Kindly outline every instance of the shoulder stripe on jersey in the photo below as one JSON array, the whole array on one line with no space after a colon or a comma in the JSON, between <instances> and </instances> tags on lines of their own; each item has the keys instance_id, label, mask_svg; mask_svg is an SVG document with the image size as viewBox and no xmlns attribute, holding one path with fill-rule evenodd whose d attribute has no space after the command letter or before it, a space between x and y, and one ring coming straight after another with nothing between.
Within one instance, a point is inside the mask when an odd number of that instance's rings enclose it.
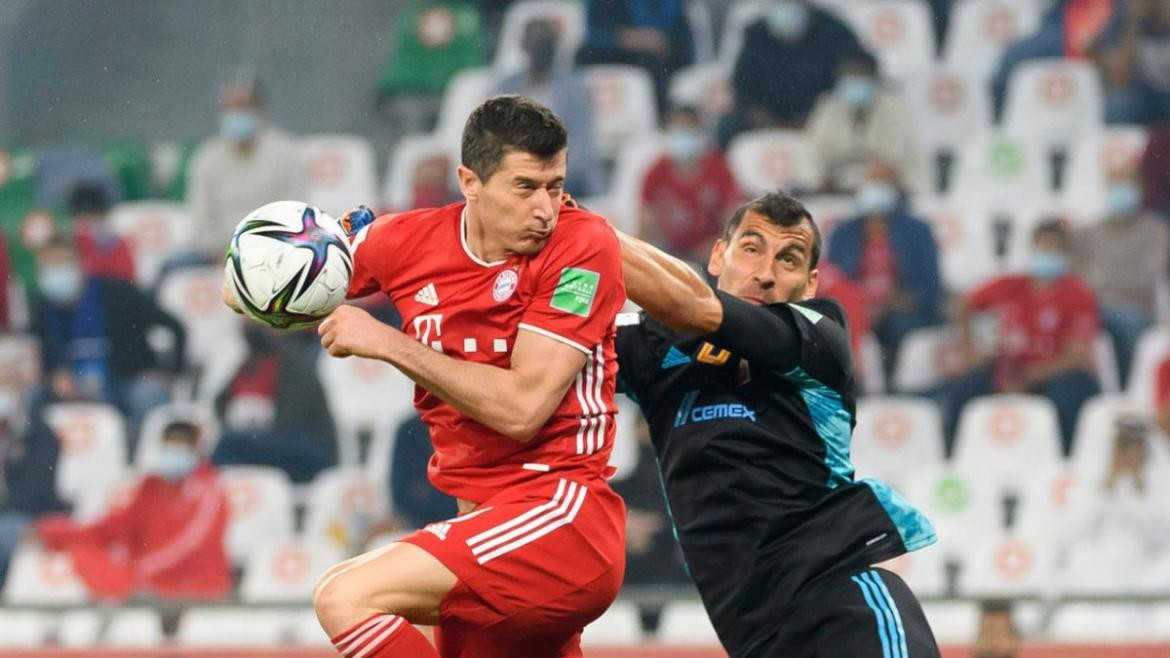
<instances>
[{"instance_id":1,"label":"shoulder stripe on jersey","mask_svg":"<svg viewBox=\"0 0 1170 658\"><path fill-rule=\"evenodd\" d=\"M593 454L602 448L604 444L608 413L602 394L604 381L604 347L599 343L575 379L574 386L581 412L577 437L577 454Z\"/></svg>"},{"instance_id":2,"label":"shoulder stripe on jersey","mask_svg":"<svg viewBox=\"0 0 1170 658\"><path fill-rule=\"evenodd\" d=\"M591 354L582 369L577 374L574 384L578 403L581 409L579 420L579 426L576 436L576 444L577 454L585 454L589 453L590 434L593 422L593 410L590 404L590 400L586 392L592 388L591 383L593 359Z\"/></svg>"},{"instance_id":3,"label":"shoulder stripe on jersey","mask_svg":"<svg viewBox=\"0 0 1170 658\"><path fill-rule=\"evenodd\" d=\"M596 374L594 380L593 398L598 412L598 417L593 452L597 452L602 448L605 438L607 418L607 411L605 407L602 394L604 381L604 354L603 345L599 344L595 347L596 360Z\"/></svg>"},{"instance_id":4,"label":"shoulder stripe on jersey","mask_svg":"<svg viewBox=\"0 0 1170 658\"><path fill-rule=\"evenodd\" d=\"M540 328L527 323L519 323L518 328L534 332L557 341L573 347L581 351L587 355L591 354L591 350L572 340L559 335L545 329Z\"/></svg>"}]
</instances>

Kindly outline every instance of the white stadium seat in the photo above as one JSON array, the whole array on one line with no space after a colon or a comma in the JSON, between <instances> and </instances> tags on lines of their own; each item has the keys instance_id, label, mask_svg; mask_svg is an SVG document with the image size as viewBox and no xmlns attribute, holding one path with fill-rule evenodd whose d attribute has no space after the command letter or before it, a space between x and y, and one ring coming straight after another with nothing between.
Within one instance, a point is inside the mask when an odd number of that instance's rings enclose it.
<instances>
[{"instance_id":1,"label":"white stadium seat","mask_svg":"<svg viewBox=\"0 0 1170 658\"><path fill-rule=\"evenodd\" d=\"M996 237L994 221L989 213L956 200L946 199L921 200L916 204L923 217L932 227L939 253L939 265L946 289L957 292L965 292L984 282L1000 271L1003 259L996 255Z\"/></svg>"},{"instance_id":2,"label":"white stadium seat","mask_svg":"<svg viewBox=\"0 0 1170 658\"><path fill-rule=\"evenodd\" d=\"M332 649L332 644L328 635L321 627L315 609L308 608L290 613L292 626L290 639L295 646L304 647L327 647Z\"/></svg>"},{"instance_id":3,"label":"white stadium seat","mask_svg":"<svg viewBox=\"0 0 1170 658\"><path fill-rule=\"evenodd\" d=\"M88 523L101 517L113 508L129 505L141 481L141 474L134 471L129 470L124 472L118 479L108 483L103 487L93 489L74 502L71 515L73 521L79 523Z\"/></svg>"},{"instance_id":4,"label":"white stadium seat","mask_svg":"<svg viewBox=\"0 0 1170 658\"><path fill-rule=\"evenodd\" d=\"M1007 491L1018 491L1019 483L1028 481L1028 475L1040 468L1055 468L1061 464L1061 447L1060 432L1055 407L1048 398L1032 395L993 395L976 398L966 405L960 418L955 440L954 461L956 467L972 472L979 472L996 481Z\"/></svg>"},{"instance_id":5,"label":"white stadium seat","mask_svg":"<svg viewBox=\"0 0 1170 658\"><path fill-rule=\"evenodd\" d=\"M132 608L119 608L112 615L103 637L103 644L107 646L120 647L156 647L164 645L163 623L159 611L152 608Z\"/></svg>"},{"instance_id":6,"label":"white stadium seat","mask_svg":"<svg viewBox=\"0 0 1170 658\"><path fill-rule=\"evenodd\" d=\"M658 130L658 115L652 77L643 69L635 66L617 65L595 65L583 68L584 77L590 91L595 142L598 153L605 157L615 158L626 143Z\"/></svg>"},{"instance_id":7,"label":"white stadium seat","mask_svg":"<svg viewBox=\"0 0 1170 658\"><path fill-rule=\"evenodd\" d=\"M942 378L940 367L949 358L948 354L954 351L958 343L958 335L956 331L945 327L927 327L912 331L905 337L900 348L893 376L892 388L899 393L912 393L924 390L937 384Z\"/></svg>"},{"instance_id":8,"label":"white stadium seat","mask_svg":"<svg viewBox=\"0 0 1170 658\"><path fill-rule=\"evenodd\" d=\"M248 559L239 593L241 602L253 604L311 603L315 583L320 575L343 559L346 554L334 546L294 540L290 541L262 543L253 550Z\"/></svg>"},{"instance_id":9,"label":"white stadium seat","mask_svg":"<svg viewBox=\"0 0 1170 658\"><path fill-rule=\"evenodd\" d=\"M341 553L358 546L364 539L363 535L369 526L385 517L388 513L385 474L380 480L371 472L355 466L333 468L320 472L309 486L303 534L307 543L314 547L328 548ZM386 460L385 465L388 473L390 463Z\"/></svg>"},{"instance_id":10,"label":"white stadium seat","mask_svg":"<svg viewBox=\"0 0 1170 658\"><path fill-rule=\"evenodd\" d=\"M859 400L857 406L857 421L851 446L851 459L857 470L857 477L874 477L895 486L905 481L918 469L943 466L943 451L942 422L938 408L932 400L926 398L869 396Z\"/></svg>"},{"instance_id":11,"label":"white stadium seat","mask_svg":"<svg viewBox=\"0 0 1170 658\"><path fill-rule=\"evenodd\" d=\"M292 537L293 525L293 516L291 486L287 475L278 469L269 467L234 466L223 468L221 478L230 506L227 540L229 557L237 564L242 564L255 546L266 541L279 541Z\"/></svg>"},{"instance_id":12,"label":"white stadium seat","mask_svg":"<svg viewBox=\"0 0 1170 658\"><path fill-rule=\"evenodd\" d=\"M451 164L452 179L458 160L455 144L445 143L435 135L412 134L403 136L397 143L393 149L381 195L383 205L391 211L400 212L412 209L413 201L413 188L416 170L420 162L435 156L446 156Z\"/></svg>"},{"instance_id":13,"label":"white stadium seat","mask_svg":"<svg viewBox=\"0 0 1170 658\"><path fill-rule=\"evenodd\" d=\"M64 553L50 553L25 545L18 549L12 557L4 587L4 601L9 604L44 604L55 605L84 603L88 597L85 586L75 573L69 556Z\"/></svg>"},{"instance_id":14,"label":"white stadium seat","mask_svg":"<svg viewBox=\"0 0 1170 658\"><path fill-rule=\"evenodd\" d=\"M886 562L876 565L893 572L903 579L915 594L921 597L937 597L947 594L947 577L944 551L937 546L929 546L922 549L904 554Z\"/></svg>"},{"instance_id":15,"label":"white stadium seat","mask_svg":"<svg viewBox=\"0 0 1170 658\"><path fill-rule=\"evenodd\" d=\"M1101 330L1094 342L1093 349L1094 367L1101 390L1106 393L1114 393L1120 391L1120 376L1116 357L1115 344L1110 334Z\"/></svg>"},{"instance_id":16,"label":"white stadium seat","mask_svg":"<svg viewBox=\"0 0 1170 658\"><path fill-rule=\"evenodd\" d=\"M931 520L938 536L938 545L934 548L952 560L959 556L962 544L974 533L983 533L995 531L1002 527L1002 512L992 487L977 476L953 469L934 469L924 468L909 479L902 490L905 498Z\"/></svg>"},{"instance_id":17,"label":"white stadium seat","mask_svg":"<svg viewBox=\"0 0 1170 658\"><path fill-rule=\"evenodd\" d=\"M1103 125L1104 106L1102 86L1095 65L1086 60L1054 58L1028 61L1019 65L1014 71L1008 87L1004 111L1004 127L1010 132L1028 135L1047 146L1067 146L1099 132Z\"/></svg>"},{"instance_id":18,"label":"white stadium seat","mask_svg":"<svg viewBox=\"0 0 1170 658\"><path fill-rule=\"evenodd\" d=\"M657 640L665 645L706 646L717 646L719 641L706 610L700 601L693 600L669 602L662 610L657 633Z\"/></svg>"},{"instance_id":19,"label":"white stadium seat","mask_svg":"<svg viewBox=\"0 0 1170 658\"><path fill-rule=\"evenodd\" d=\"M1079 479L1090 486L1098 486L1102 483L1112 461L1112 453L1117 421L1124 416L1143 418L1149 416L1149 410L1141 407L1122 395L1114 393L1095 396L1086 402L1080 410L1072 447L1071 468Z\"/></svg>"},{"instance_id":20,"label":"white stadium seat","mask_svg":"<svg viewBox=\"0 0 1170 658\"><path fill-rule=\"evenodd\" d=\"M1026 212L1034 207L1051 205L1055 198L1050 171L1050 163L1046 151L1031 133L1024 133L1028 138L1017 137L1016 133L990 132L968 142L959 154L950 194L963 208L984 210L999 215L1005 215L1012 219L1030 215Z\"/></svg>"},{"instance_id":21,"label":"white stadium seat","mask_svg":"<svg viewBox=\"0 0 1170 658\"><path fill-rule=\"evenodd\" d=\"M413 413L414 383L393 366L379 361L354 357L339 360L322 351L318 357L317 372L322 382L330 412L337 426L341 464L350 465L358 463L358 435L363 432L370 433L374 442L392 441L393 434L399 424ZM389 447L384 458L389 459Z\"/></svg>"},{"instance_id":22,"label":"white stadium seat","mask_svg":"<svg viewBox=\"0 0 1170 658\"><path fill-rule=\"evenodd\" d=\"M948 600L949 601L926 602L922 604L924 613L930 625L936 640L941 644L955 644L964 645L972 641L978 631L980 612L978 604L970 601Z\"/></svg>"},{"instance_id":23,"label":"white stadium seat","mask_svg":"<svg viewBox=\"0 0 1170 658\"><path fill-rule=\"evenodd\" d=\"M715 55L715 45L714 22L708 0L686 0L685 12L691 30L694 53L694 62L709 62L713 60Z\"/></svg>"},{"instance_id":24,"label":"white stadium seat","mask_svg":"<svg viewBox=\"0 0 1170 658\"><path fill-rule=\"evenodd\" d=\"M99 403L56 403L48 406L45 411L45 420L57 436L61 446L61 451L55 474L57 492L64 500L77 501L95 491L103 491L122 476L126 468L126 449L123 418L115 407Z\"/></svg>"},{"instance_id":25,"label":"white stadium seat","mask_svg":"<svg viewBox=\"0 0 1170 658\"><path fill-rule=\"evenodd\" d=\"M1143 128L1127 126L1107 129L1099 135L1087 137L1071 146L1061 188L1057 200L1061 209L1069 209L1068 217L1079 225L1097 224L1105 219L1105 198L1107 182L1111 173L1137 166L1145 147L1148 135Z\"/></svg>"},{"instance_id":26,"label":"white stadium seat","mask_svg":"<svg viewBox=\"0 0 1170 658\"><path fill-rule=\"evenodd\" d=\"M982 81L990 79L998 66L1003 51L1015 41L1032 33L1038 24L1040 16L1039 7L1034 3L1005 0L960 0L952 6L943 60L951 68L961 71Z\"/></svg>"},{"instance_id":27,"label":"white stadium seat","mask_svg":"<svg viewBox=\"0 0 1170 658\"><path fill-rule=\"evenodd\" d=\"M986 598L1005 598L1051 594L1054 590L1054 557L1050 539L1042 533L1015 534L992 532L969 531L962 545L963 552L958 581L959 594L963 596Z\"/></svg>"},{"instance_id":28,"label":"white stadium seat","mask_svg":"<svg viewBox=\"0 0 1170 658\"><path fill-rule=\"evenodd\" d=\"M859 343L858 354L855 358L856 375L861 384L862 393L867 396L884 394L886 387L883 370L881 346L875 336L868 332L861 337Z\"/></svg>"},{"instance_id":29,"label":"white stadium seat","mask_svg":"<svg viewBox=\"0 0 1170 658\"><path fill-rule=\"evenodd\" d=\"M991 100L987 86L963 74L950 69L935 68L922 75L908 79L903 87L903 93L907 106L912 107L920 147L931 163L939 151L949 151L957 156L962 146L987 132L991 125Z\"/></svg>"},{"instance_id":30,"label":"white stadium seat","mask_svg":"<svg viewBox=\"0 0 1170 658\"><path fill-rule=\"evenodd\" d=\"M620 600L615 602L596 620L585 627L581 639L582 647L600 646L605 647L636 645L641 642L643 634L639 609L634 603Z\"/></svg>"},{"instance_id":31,"label":"white stadium seat","mask_svg":"<svg viewBox=\"0 0 1170 658\"><path fill-rule=\"evenodd\" d=\"M610 190L608 214L604 215L615 227L624 232L633 235L639 234L640 228L641 195L643 183L649 170L663 154L661 139L657 133L652 133L633 140L622 149L615 164Z\"/></svg>"},{"instance_id":32,"label":"white stadium seat","mask_svg":"<svg viewBox=\"0 0 1170 658\"><path fill-rule=\"evenodd\" d=\"M187 357L193 364L202 367L200 389L201 396L211 399L227 383L235 369L245 356L246 347L242 337L242 323L246 322L222 302L223 267L210 266L176 271L161 282L158 297L160 306L173 315L182 323L187 333Z\"/></svg>"},{"instance_id":33,"label":"white stadium seat","mask_svg":"<svg viewBox=\"0 0 1170 658\"><path fill-rule=\"evenodd\" d=\"M719 63L728 71L732 71L743 45L744 32L751 24L763 17L767 4L762 0L741 0L730 6L724 17L718 57Z\"/></svg>"},{"instance_id":34,"label":"white stadium seat","mask_svg":"<svg viewBox=\"0 0 1170 658\"><path fill-rule=\"evenodd\" d=\"M498 74L496 70L490 67L480 67L460 71L454 75L445 87L435 130L435 136L441 143L455 148L460 144L462 131L468 116L478 105L490 95Z\"/></svg>"},{"instance_id":35,"label":"white stadium seat","mask_svg":"<svg viewBox=\"0 0 1170 658\"><path fill-rule=\"evenodd\" d=\"M156 284L160 269L169 256L187 247L196 230L192 216L181 203L151 200L119 203L109 213L109 224L114 232L127 239L134 261L136 282L143 288L150 288Z\"/></svg>"},{"instance_id":36,"label":"white stadium seat","mask_svg":"<svg viewBox=\"0 0 1170 658\"><path fill-rule=\"evenodd\" d=\"M207 455L212 454L220 436L220 426L214 410L210 404L195 402L176 402L152 408L144 417L138 442L135 449L134 464L139 470L148 470L155 465L162 444L163 432L168 424L177 421L183 421L195 424L199 429L200 450Z\"/></svg>"},{"instance_id":37,"label":"white stadium seat","mask_svg":"<svg viewBox=\"0 0 1170 658\"><path fill-rule=\"evenodd\" d=\"M902 79L922 74L931 67L934 57L935 41L932 21L927 3L920 0L884 0L880 2L852 2L842 6L842 17L848 21L860 40L879 59L882 76L887 78Z\"/></svg>"},{"instance_id":38,"label":"white stadium seat","mask_svg":"<svg viewBox=\"0 0 1170 658\"><path fill-rule=\"evenodd\" d=\"M1154 408L1156 379L1157 372L1162 362L1170 356L1170 328L1159 326L1147 330L1139 340L1135 350L1129 378L1126 389L1127 396L1138 406L1148 410Z\"/></svg>"},{"instance_id":39,"label":"white stadium seat","mask_svg":"<svg viewBox=\"0 0 1170 658\"><path fill-rule=\"evenodd\" d=\"M97 643L103 626L103 615L95 608L81 608L62 612L59 617L59 622L56 633L57 640L62 647L75 648L88 648Z\"/></svg>"},{"instance_id":40,"label":"white stadium seat","mask_svg":"<svg viewBox=\"0 0 1170 658\"><path fill-rule=\"evenodd\" d=\"M1049 632L1054 641L1072 644L1154 642L1170 639L1164 628L1159 628L1154 619L1159 612L1155 606L1120 602L1067 602L1058 606L1053 615Z\"/></svg>"},{"instance_id":41,"label":"white stadium seat","mask_svg":"<svg viewBox=\"0 0 1170 658\"><path fill-rule=\"evenodd\" d=\"M738 135L730 143L727 154L730 167L746 195L755 196L779 189L806 188L813 185L813 167L811 163L812 151L804 134L796 130L771 129L745 132Z\"/></svg>"},{"instance_id":42,"label":"white stadium seat","mask_svg":"<svg viewBox=\"0 0 1170 658\"><path fill-rule=\"evenodd\" d=\"M0 334L0 372L4 372L4 378L0 383L7 386L15 385L24 388L32 388L39 384L41 377L40 339L30 334Z\"/></svg>"},{"instance_id":43,"label":"white stadium seat","mask_svg":"<svg viewBox=\"0 0 1170 658\"><path fill-rule=\"evenodd\" d=\"M697 108L704 116L710 119L722 116L730 112L734 101L729 70L722 64L717 61L689 66L681 69L672 76L669 88L669 99L674 106L684 106Z\"/></svg>"},{"instance_id":44,"label":"white stadium seat","mask_svg":"<svg viewBox=\"0 0 1170 658\"><path fill-rule=\"evenodd\" d=\"M300 138L298 142L298 148L307 179L308 186L303 200L318 207L335 218L340 216L349 209L360 204L375 206L377 199L376 157L373 146L366 138L353 135L314 135Z\"/></svg>"},{"instance_id":45,"label":"white stadium seat","mask_svg":"<svg viewBox=\"0 0 1170 658\"><path fill-rule=\"evenodd\" d=\"M498 41L498 49L495 56L494 66L501 71L513 71L521 68L527 63L527 57L522 48L524 31L528 23L537 19L547 20L558 26L561 34L556 57L558 64L571 67L573 59L585 36L586 24L583 4L574 0L522 0L510 4L505 14Z\"/></svg>"},{"instance_id":46,"label":"white stadium seat","mask_svg":"<svg viewBox=\"0 0 1170 658\"><path fill-rule=\"evenodd\" d=\"M0 610L0 650L19 648L33 649L38 648L48 639L53 627L53 619L51 614L43 612L24 610Z\"/></svg>"},{"instance_id":47,"label":"white stadium seat","mask_svg":"<svg viewBox=\"0 0 1170 658\"><path fill-rule=\"evenodd\" d=\"M856 216L856 209L855 202L852 196L844 194L815 194L805 196L801 198L802 203L815 220L824 244L830 244L833 233L842 223Z\"/></svg>"},{"instance_id":48,"label":"white stadium seat","mask_svg":"<svg viewBox=\"0 0 1170 658\"><path fill-rule=\"evenodd\" d=\"M282 645L291 632L291 618L289 613L278 610L250 607L226 607L206 608L194 607L186 610L180 620L175 638L177 645L185 647L272 647Z\"/></svg>"}]
</instances>

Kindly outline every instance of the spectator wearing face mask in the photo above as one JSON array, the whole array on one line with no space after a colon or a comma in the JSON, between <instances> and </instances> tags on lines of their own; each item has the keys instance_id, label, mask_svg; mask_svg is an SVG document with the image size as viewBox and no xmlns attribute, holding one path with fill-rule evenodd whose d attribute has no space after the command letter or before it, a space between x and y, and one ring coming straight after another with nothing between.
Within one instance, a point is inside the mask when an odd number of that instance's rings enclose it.
<instances>
[{"instance_id":1,"label":"spectator wearing face mask","mask_svg":"<svg viewBox=\"0 0 1170 658\"><path fill-rule=\"evenodd\" d=\"M910 331L939 322L942 291L937 248L931 229L925 222L911 214L902 202L896 169L884 161L873 159L866 165L864 177L855 195L856 216L840 225L834 232L828 249L828 260L839 268L859 288L869 312L870 327L881 348L887 377L892 371L902 340Z\"/></svg>"},{"instance_id":2,"label":"spectator wearing face mask","mask_svg":"<svg viewBox=\"0 0 1170 658\"><path fill-rule=\"evenodd\" d=\"M252 75L243 74L223 87L220 94L219 135L204 140L192 158L187 202L191 210L196 229L192 232L194 253L181 264L204 262L222 262L225 249L235 227L250 211L275 200L303 198L305 190L305 175L293 140L269 121L265 112L266 102L264 91L259 81Z\"/></svg>"},{"instance_id":3,"label":"spectator wearing face mask","mask_svg":"<svg viewBox=\"0 0 1170 658\"><path fill-rule=\"evenodd\" d=\"M130 246L124 238L115 234L109 223L108 213L110 206L105 188L101 185L83 183L75 187L70 194L68 202L69 212L73 220L76 245L81 258L83 272L88 276L122 280L133 283L135 279L135 264Z\"/></svg>"},{"instance_id":4,"label":"spectator wearing face mask","mask_svg":"<svg viewBox=\"0 0 1170 658\"><path fill-rule=\"evenodd\" d=\"M164 599L221 600L229 595L232 584L225 544L228 515L228 502L216 468L205 460L199 447L199 429L187 422L173 422L164 429L161 453L151 473L138 482L128 503L117 506L92 524L77 525L66 516L49 516L36 524L36 534L48 550L68 552L76 572L95 599L124 601L137 594Z\"/></svg>"},{"instance_id":5,"label":"spectator wearing face mask","mask_svg":"<svg viewBox=\"0 0 1170 658\"><path fill-rule=\"evenodd\" d=\"M860 50L841 61L834 89L821 95L813 109L807 127L811 148L810 161L814 164L816 185L828 192L855 191L863 178L865 165L874 157L896 165L899 172L899 178L907 187L917 190L923 188L922 174L910 112L900 94L882 84L876 58Z\"/></svg>"},{"instance_id":6,"label":"spectator wearing face mask","mask_svg":"<svg viewBox=\"0 0 1170 658\"><path fill-rule=\"evenodd\" d=\"M723 153L716 148L696 109L688 107L678 107L671 112L665 134L665 154L653 164L642 183L641 198L640 236L679 257L696 262L704 262L715 238L720 235L725 221L741 201L741 194Z\"/></svg>"},{"instance_id":7,"label":"spectator wearing face mask","mask_svg":"<svg viewBox=\"0 0 1170 658\"><path fill-rule=\"evenodd\" d=\"M1122 382L1127 381L1136 344L1142 333L1155 322L1157 311L1158 282L1167 281L1167 267L1170 262L1170 232L1165 218L1142 207L1142 188L1135 169L1128 168L1113 173L1107 185L1105 218L1103 222L1085 229L1078 235L1076 261L1080 273L1093 289L1100 303L1102 323L1113 339Z\"/></svg>"},{"instance_id":8,"label":"spectator wearing face mask","mask_svg":"<svg viewBox=\"0 0 1170 658\"><path fill-rule=\"evenodd\" d=\"M735 64L732 79L736 108L720 126L720 143L725 147L734 135L746 130L780 127L801 129L817 98L834 87L842 61L864 51L852 30L833 14L804 0L769 0L765 3L764 17L745 29L742 49Z\"/></svg>"},{"instance_id":9,"label":"spectator wearing face mask","mask_svg":"<svg viewBox=\"0 0 1170 658\"><path fill-rule=\"evenodd\" d=\"M941 407L948 437L952 437L957 420L965 403L976 396L994 393L1031 393L1047 396L1056 405L1066 454L1074 434L1076 419L1083 402L1100 391L1094 369L1093 346L1100 324L1097 301L1092 289L1070 268L1070 234L1059 220L1049 220L1034 228L1028 274L1004 274L983 284L970 293L962 304L959 319L965 363L964 372L946 382L933 392ZM978 353L974 345L972 325L975 314L992 312L998 320L996 352L989 360Z\"/></svg>"},{"instance_id":10,"label":"spectator wearing face mask","mask_svg":"<svg viewBox=\"0 0 1170 658\"><path fill-rule=\"evenodd\" d=\"M563 121L569 135L567 177L565 189L576 196L588 196L604 193L604 174L597 156L594 138L591 94L583 77L578 73L558 65L556 54L561 36L560 29L551 21L535 18L525 26L522 43L527 58L526 69L502 78L496 82L494 93L526 96L550 108Z\"/></svg>"}]
</instances>

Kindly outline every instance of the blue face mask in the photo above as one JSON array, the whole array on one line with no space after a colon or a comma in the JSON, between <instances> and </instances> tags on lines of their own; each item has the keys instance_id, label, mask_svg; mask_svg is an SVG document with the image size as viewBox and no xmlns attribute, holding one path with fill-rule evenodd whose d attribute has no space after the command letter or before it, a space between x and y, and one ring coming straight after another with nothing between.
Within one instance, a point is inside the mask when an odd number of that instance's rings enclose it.
<instances>
[{"instance_id":1,"label":"blue face mask","mask_svg":"<svg viewBox=\"0 0 1170 658\"><path fill-rule=\"evenodd\" d=\"M675 129L668 131L666 138L666 149L672 159L684 162L693 162L701 156L705 147L705 140L702 134L697 131L688 129Z\"/></svg>"},{"instance_id":2,"label":"blue face mask","mask_svg":"<svg viewBox=\"0 0 1170 658\"><path fill-rule=\"evenodd\" d=\"M1049 251L1034 251L1031 256L1029 267L1032 277L1038 281L1051 282L1064 276L1068 269L1068 259L1062 254Z\"/></svg>"},{"instance_id":3,"label":"blue face mask","mask_svg":"<svg viewBox=\"0 0 1170 658\"><path fill-rule=\"evenodd\" d=\"M796 0L776 0L768 10L765 19L771 31L778 37L785 40L793 40L803 35L807 28L809 20L809 10L805 4Z\"/></svg>"},{"instance_id":4,"label":"blue face mask","mask_svg":"<svg viewBox=\"0 0 1170 658\"><path fill-rule=\"evenodd\" d=\"M80 268L74 264L46 265L40 270L37 281L39 291L46 299L55 304L70 304L80 298L84 283L84 279Z\"/></svg>"},{"instance_id":5,"label":"blue face mask","mask_svg":"<svg viewBox=\"0 0 1170 658\"><path fill-rule=\"evenodd\" d=\"M868 108L872 105L877 93L877 87L874 81L867 77L852 75L847 75L840 78L835 88L835 93L846 104L856 109Z\"/></svg>"},{"instance_id":6,"label":"blue face mask","mask_svg":"<svg viewBox=\"0 0 1170 658\"><path fill-rule=\"evenodd\" d=\"M854 199L855 207L858 214L862 216L885 216L892 212L896 209L899 199L899 194L897 188L890 184L881 182L866 182L859 187Z\"/></svg>"},{"instance_id":7,"label":"blue face mask","mask_svg":"<svg viewBox=\"0 0 1170 658\"><path fill-rule=\"evenodd\" d=\"M1130 215L1139 208L1141 201L1141 190L1135 182L1123 181L1110 184L1106 190L1105 205L1108 216L1113 217Z\"/></svg>"},{"instance_id":8,"label":"blue face mask","mask_svg":"<svg viewBox=\"0 0 1170 658\"><path fill-rule=\"evenodd\" d=\"M245 141L254 137L257 130L257 119L255 113L248 111L230 111L220 115L220 131L223 136L236 141Z\"/></svg>"},{"instance_id":9,"label":"blue face mask","mask_svg":"<svg viewBox=\"0 0 1170 658\"><path fill-rule=\"evenodd\" d=\"M198 462L197 454L191 449L176 445L163 445L154 470L162 478L169 481L175 481L187 476L193 471Z\"/></svg>"}]
</instances>

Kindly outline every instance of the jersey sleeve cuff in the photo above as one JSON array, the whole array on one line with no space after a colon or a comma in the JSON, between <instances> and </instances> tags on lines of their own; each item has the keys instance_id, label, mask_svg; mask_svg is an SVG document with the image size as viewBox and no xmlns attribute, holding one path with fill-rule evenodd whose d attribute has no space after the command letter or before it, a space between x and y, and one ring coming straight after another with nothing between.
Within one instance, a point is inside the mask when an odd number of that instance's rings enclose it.
<instances>
[{"instance_id":1,"label":"jersey sleeve cuff","mask_svg":"<svg viewBox=\"0 0 1170 658\"><path fill-rule=\"evenodd\" d=\"M593 351L577 342L565 337L542 328L526 323L519 323L519 329L527 330L544 336L575 348L587 355L591 355Z\"/></svg>"}]
</instances>

